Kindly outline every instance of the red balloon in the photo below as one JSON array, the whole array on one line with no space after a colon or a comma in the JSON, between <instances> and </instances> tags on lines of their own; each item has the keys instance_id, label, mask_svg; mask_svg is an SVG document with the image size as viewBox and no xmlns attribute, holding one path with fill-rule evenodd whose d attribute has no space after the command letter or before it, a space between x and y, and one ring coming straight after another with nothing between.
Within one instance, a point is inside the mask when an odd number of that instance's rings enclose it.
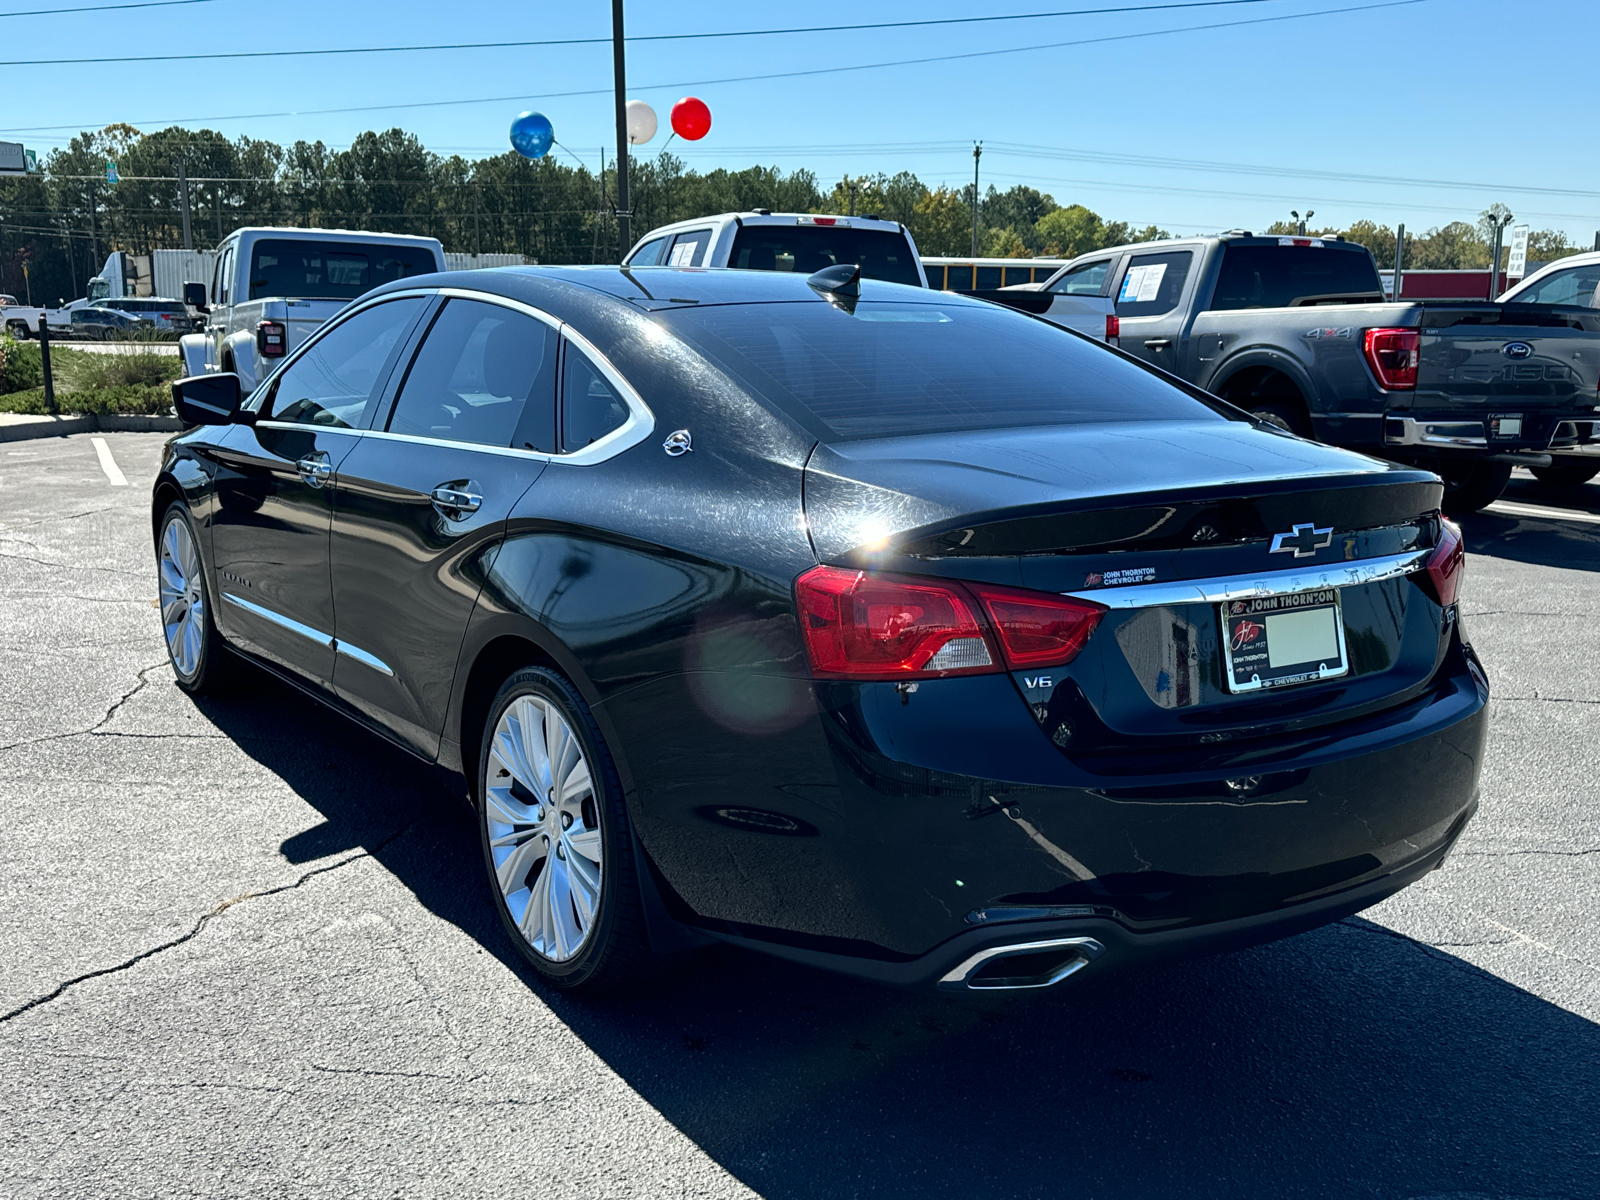
<instances>
[{"instance_id":1,"label":"red balloon","mask_svg":"<svg viewBox=\"0 0 1600 1200\"><path fill-rule=\"evenodd\" d=\"M694 141L703 138L709 132L711 125L711 115L708 106L701 100L692 96L683 98L672 106L670 113L671 127L676 134L685 140Z\"/></svg>"}]
</instances>

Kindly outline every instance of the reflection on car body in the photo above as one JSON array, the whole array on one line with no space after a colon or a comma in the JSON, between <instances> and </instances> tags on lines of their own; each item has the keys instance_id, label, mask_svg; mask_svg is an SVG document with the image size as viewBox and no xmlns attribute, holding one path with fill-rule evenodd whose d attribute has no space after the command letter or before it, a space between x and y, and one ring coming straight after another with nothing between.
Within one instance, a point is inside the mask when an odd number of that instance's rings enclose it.
<instances>
[{"instance_id":1,"label":"reflection on car body","mask_svg":"<svg viewBox=\"0 0 1600 1200\"><path fill-rule=\"evenodd\" d=\"M168 643L180 683L195 692L217 685L240 652L467 783L479 816L491 900L520 952L558 986L602 988L632 980L653 956L717 939L891 983L960 989L1044 987L1083 971L1283 936L1367 907L1439 865L1475 807L1489 692L1455 607L1464 556L1433 475L1294 438L1054 325L982 301L872 281L836 304L792 274L608 268L526 268L401 280L356 302L240 403L226 375L175 384L181 413L202 425L170 443L152 507ZM1263 666L1229 675L1228 605L1263 628Z\"/></svg>"}]
</instances>

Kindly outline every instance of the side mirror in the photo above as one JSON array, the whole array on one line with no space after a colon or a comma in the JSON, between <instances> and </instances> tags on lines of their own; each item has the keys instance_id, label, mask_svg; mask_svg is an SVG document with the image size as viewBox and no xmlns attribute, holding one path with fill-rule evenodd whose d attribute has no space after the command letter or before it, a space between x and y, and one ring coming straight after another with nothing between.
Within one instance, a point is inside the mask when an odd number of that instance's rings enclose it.
<instances>
[{"instance_id":1,"label":"side mirror","mask_svg":"<svg viewBox=\"0 0 1600 1200\"><path fill-rule=\"evenodd\" d=\"M240 405L243 398L239 376L231 372L191 376L174 381L171 386L175 411L186 427L201 425L225 425L240 421L244 415L240 413Z\"/></svg>"},{"instance_id":2,"label":"side mirror","mask_svg":"<svg viewBox=\"0 0 1600 1200\"><path fill-rule=\"evenodd\" d=\"M203 313L209 312L207 292L207 288L204 283L194 282L185 282L183 286L183 300L185 304Z\"/></svg>"}]
</instances>

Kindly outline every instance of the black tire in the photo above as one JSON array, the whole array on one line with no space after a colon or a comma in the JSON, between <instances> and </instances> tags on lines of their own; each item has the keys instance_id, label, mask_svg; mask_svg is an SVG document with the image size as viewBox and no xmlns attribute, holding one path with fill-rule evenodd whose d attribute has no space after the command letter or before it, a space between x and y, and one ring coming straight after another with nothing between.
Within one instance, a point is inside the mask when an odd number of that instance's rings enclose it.
<instances>
[{"instance_id":1,"label":"black tire","mask_svg":"<svg viewBox=\"0 0 1600 1200\"><path fill-rule=\"evenodd\" d=\"M1308 419L1298 407L1292 404L1279 402L1253 405L1248 409L1252 414L1265 421L1287 431L1308 439L1313 436Z\"/></svg>"},{"instance_id":2,"label":"black tire","mask_svg":"<svg viewBox=\"0 0 1600 1200\"><path fill-rule=\"evenodd\" d=\"M1583 485L1600 472L1600 463L1574 462L1563 462L1559 460L1550 467L1531 467L1531 472L1541 483L1554 488L1573 488Z\"/></svg>"},{"instance_id":3,"label":"black tire","mask_svg":"<svg viewBox=\"0 0 1600 1200\"><path fill-rule=\"evenodd\" d=\"M567 991L598 994L627 988L648 976L655 965L646 927L634 853L633 837L614 760L586 702L565 677L545 667L526 667L515 672L503 684L493 701L480 746L477 768L478 823L491 901L514 947L548 984ZM497 729L513 704L530 698L556 709L574 735L588 765L594 826L600 833L599 900L577 951L564 961L541 952L519 928L499 878L491 838L492 818L506 815L491 797L489 775ZM523 912L533 906L538 876L552 866L558 849L544 836L548 851L540 862L533 862L526 878L506 886L524 885L529 894ZM531 820L515 825L495 824L532 845L540 827ZM517 852L504 844L507 834L502 832L501 854L509 861ZM559 821L556 803L547 800L549 812ZM496 790L507 793L516 785L502 782ZM496 769L497 779L511 778L503 767ZM584 807L582 821L590 821L590 808Z\"/></svg>"},{"instance_id":4,"label":"black tire","mask_svg":"<svg viewBox=\"0 0 1600 1200\"><path fill-rule=\"evenodd\" d=\"M1455 516L1478 511L1497 500L1505 490L1513 467L1506 463L1477 461L1458 465L1448 464L1437 469L1445 483L1442 509L1447 515Z\"/></svg>"},{"instance_id":5,"label":"black tire","mask_svg":"<svg viewBox=\"0 0 1600 1200\"><path fill-rule=\"evenodd\" d=\"M199 549L198 535L185 505L174 501L163 515L156 539L159 600L164 639L178 686L192 695L214 695L227 689L237 676L239 662L225 644L213 620L214 604ZM181 524L194 549L195 561L200 564L188 593L200 598L199 627L194 641L195 657L191 664L176 642L169 618L168 596L172 582L165 563L164 549L168 547L168 532L174 522Z\"/></svg>"}]
</instances>

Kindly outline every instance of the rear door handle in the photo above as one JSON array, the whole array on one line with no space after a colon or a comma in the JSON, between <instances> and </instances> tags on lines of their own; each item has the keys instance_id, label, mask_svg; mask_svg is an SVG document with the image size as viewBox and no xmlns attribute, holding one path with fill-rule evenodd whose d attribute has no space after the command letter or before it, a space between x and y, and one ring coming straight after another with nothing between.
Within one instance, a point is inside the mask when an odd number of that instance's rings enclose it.
<instances>
[{"instance_id":1,"label":"rear door handle","mask_svg":"<svg viewBox=\"0 0 1600 1200\"><path fill-rule=\"evenodd\" d=\"M442 486L434 489L431 494L432 503L442 514L453 519L455 514L474 513L481 508L484 499L481 495L468 490L452 487Z\"/></svg>"},{"instance_id":2,"label":"rear door handle","mask_svg":"<svg viewBox=\"0 0 1600 1200\"><path fill-rule=\"evenodd\" d=\"M1143 344L1146 348L1155 349L1164 349L1171 345L1171 338L1154 338L1152 339L1146 339Z\"/></svg>"},{"instance_id":3,"label":"rear door handle","mask_svg":"<svg viewBox=\"0 0 1600 1200\"><path fill-rule=\"evenodd\" d=\"M298 472L303 481L313 488L322 488L332 474L332 468L328 461L326 452L317 451L307 455L298 460L296 464Z\"/></svg>"}]
</instances>

